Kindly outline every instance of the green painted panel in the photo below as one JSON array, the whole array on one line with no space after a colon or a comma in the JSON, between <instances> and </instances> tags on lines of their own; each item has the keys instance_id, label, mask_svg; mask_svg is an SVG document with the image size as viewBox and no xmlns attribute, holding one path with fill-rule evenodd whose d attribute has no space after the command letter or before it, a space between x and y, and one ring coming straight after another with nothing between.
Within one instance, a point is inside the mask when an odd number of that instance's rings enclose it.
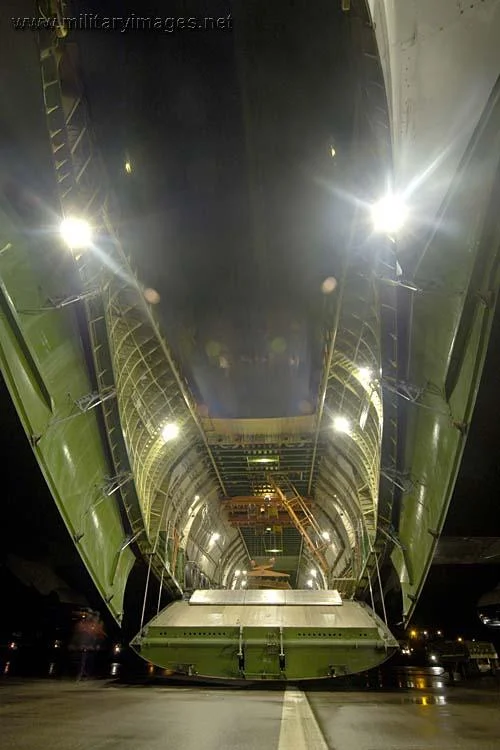
<instances>
[{"instance_id":1,"label":"green painted panel","mask_svg":"<svg viewBox=\"0 0 500 750\"><path fill-rule=\"evenodd\" d=\"M500 132L500 96L497 92L492 98L446 201L439 226L426 248L415 275L415 284L424 291L413 298L411 347L408 380L423 391L416 404L410 405L405 448L405 466L411 474L413 488L403 497L399 533L403 551L395 548L392 558L402 582L404 609L407 619L411 617L426 579L439 535L442 530L458 473L483 369L500 283L499 271L500 225L498 220Z\"/></svg>"},{"instance_id":2,"label":"green painted panel","mask_svg":"<svg viewBox=\"0 0 500 750\"><path fill-rule=\"evenodd\" d=\"M116 496L106 497L102 490L105 480L114 473L108 462L95 410L82 414L74 402L91 392L92 388L74 308L53 309L50 301L70 294L71 267L59 243L36 240L28 246L6 214L0 213L0 234L8 238L13 246L0 255L0 366L27 435L31 439L37 460L70 534L76 541L79 552L97 587L114 617L119 619L123 609L123 596L128 575L134 563L134 556L129 548L123 549L125 537Z\"/></svg>"},{"instance_id":3,"label":"green painted panel","mask_svg":"<svg viewBox=\"0 0 500 750\"><path fill-rule=\"evenodd\" d=\"M225 679L267 680L317 679L357 673L379 665L393 654L396 647L395 642L389 646L381 640L377 628L350 629L290 628L283 629L282 654L279 627L245 627L241 642L244 658L239 658L240 640L239 628L230 627L182 628L156 627L148 626L146 636L135 647L142 658L165 669L169 672Z\"/></svg>"}]
</instances>

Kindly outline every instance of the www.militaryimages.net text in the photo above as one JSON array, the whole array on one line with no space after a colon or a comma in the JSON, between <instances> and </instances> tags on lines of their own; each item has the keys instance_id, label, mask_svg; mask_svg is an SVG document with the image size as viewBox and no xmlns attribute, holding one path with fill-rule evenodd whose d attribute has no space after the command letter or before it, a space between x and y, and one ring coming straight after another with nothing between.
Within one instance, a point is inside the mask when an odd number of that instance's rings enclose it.
<instances>
[{"instance_id":1,"label":"www.militaryimages.net text","mask_svg":"<svg viewBox=\"0 0 500 750\"><path fill-rule=\"evenodd\" d=\"M69 31L111 31L125 33L148 31L160 33L172 33L186 31L232 31L233 25L231 14L224 16L176 16L162 17L142 16L134 14L126 16L106 16L95 13L85 13L74 16L64 17L12 17L11 22L14 29L21 31L46 31L61 29Z\"/></svg>"}]
</instances>

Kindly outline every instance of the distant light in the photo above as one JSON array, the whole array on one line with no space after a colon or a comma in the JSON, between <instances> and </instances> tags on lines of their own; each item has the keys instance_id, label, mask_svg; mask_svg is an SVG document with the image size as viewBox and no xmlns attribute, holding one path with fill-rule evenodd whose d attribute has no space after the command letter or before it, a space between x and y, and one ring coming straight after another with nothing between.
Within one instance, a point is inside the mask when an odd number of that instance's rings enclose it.
<instances>
[{"instance_id":1,"label":"distant light","mask_svg":"<svg viewBox=\"0 0 500 750\"><path fill-rule=\"evenodd\" d=\"M234 574L236 576L234 577L239 577L241 575L241 571L240 570L236 570Z\"/></svg>"},{"instance_id":2,"label":"distant light","mask_svg":"<svg viewBox=\"0 0 500 750\"><path fill-rule=\"evenodd\" d=\"M333 427L337 432L344 433L349 433L351 428L350 427L350 423L348 419L341 416L339 416L334 419L333 423Z\"/></svg>"},{"instance_id":3,"label":"distant light","mask_svg":"<svg viewBox=\"0 0 500 750\"><path fill-rule=\"evenodd\" d=\"M274 553L281 553L282 551L283 550L278 548L274 548L272 549L268 549L267 552Z\"/></svg>"},{"instance_id":4,"label":"distant light","mask_svg":"<svg viewBox=\"0 0 500 750\"><path fill-rule=\"evenodd\" d=\"M381 199L371 207L372 220L375 231L392 235L396 233L403 227L408 215L408 210L404 202L402 197L389 192L385 197Z\"/></svg>"},{"instance_id":5,"label":"distant light","mask_svg":"<svg viewBox=\"0 0 500 750\"><path fill-rule=\"evenodd\" d=\"M323 531L321 534L322 538L326 541L329 542L330 540L330 535L328 531Z\"/></svg>"},{"instance_id":6,"label":"distant light","mask_svg":"<svg viewBox=\"0 0 500 750\"><path fill-rule=\"evenodd\" d=\"M313 569L311 569L310 574L314 578L318 577L317 576L317 570Z\"/></svg>"},{"instance_id":7,"label":"distant light","mask_svg":"<svg viewBox=\"0 0 500 750\"><path fill-rule=\"evenodd\" d=\"M121 651L121 645L119 644L115 644L113 650L115 654L119 654Z\"/></svg>"},{"instance_id":8,"label":"distant light","mask_svg":"<svg viewBox=\"0 0 500 750\"><path fill-rule=\"evenodd\" d=\"M321 288L322 293L326 295L330 294L335 291L338 283L336 277L326 277L322 283Z\"/></svg>"},{"instance_id":9,"label":"distant light","mask_svg":"<svg viewBox=\"0 0 500 750\"><path fill-rule=\"evenodd\" d=\"M197 493L194 497L195 502L198 502L200 499L200 497Z\"/></svg>"},{"instance_id":10,"label":"distant light","mask_svg":"<svg viewBox=\"0 0 500 750\"><path fill-rule=\"evenodd\" d=\"M160 303L161 297L158 291L152 288L146 288L143 293L145 298L147 302L154 305Z\"/></svg>"},{"instance_id":11,"label":"distant light","mask_svg":"<svg viewBox=\"0 0 500 750\"><path fill-rule=\"evenodd\" d=\"M61 222L60 231L62 238L70 249L83 249L90 246L92 242L93 231L89 222L84 219L73 217L68 217Z\"/></svg>"},{"instance_id":12,"label":"distant light","mask_svg":"<svg viewBox=\"0 0 500 750\"><path fill-rule=\"evenodd\" d=\"M417 632L416 630L412 630L410 634L411 639L412 638L416 638L417 636Z\"/></svg>"},{"instance_id":13,"label":"distant light","mask_svg":"<svg viewBox=\"0 0 500 750\"><path fill-rule=\"evenodd\" d=\"M272 528L271 527L267 527L266 530L266 532L271 532L272 530Z\"/></svg>"},{"instance_id":14,"label":"distant light","mask_svg":"<svg viewBox=\"0 0 500 750\"><path fill-rule=\"evenodd\" d=\"M437 656L434 654L432 654L431 653L430 658L432 661L436 661L437 660Z\"/></svg>"},{"instance_id":15,"label":"distant light","mask_svg":"<svg viewBox=\"0 0 500 750\"><path fill-rule=\"evenodd\" d=\"M130 162L131 161L126 161L124 166L126 174L131 174L132 172L132 166Z\"/></svg>"},{"instance_id":16,"label":"distant light","mask_svg":"<svg viewBox=\"0 0 500 750\"><path fill-rule=\"evenodd\" d=\"M428 636L428 631L426 630L424 630L423 633L424 636Z\"/></svg>"},{"instance_id":17,"label":"distant light","mask_svg":"<svg viewBox=\"0 0 500 750\"><path fill-rule=\"evenodd\" d=\"M332 145L330 149L330 153L332 158L334 158L336 155L336 150L334 146Z\"/></svg>"},{"instance_id":18,"label":"distant light","mask_svg":"<svg viewBox=\"0 0 500 750\"><path fill-rule=\"evenodd\" d=\"M179 436L180 430L177 424L173 423L167 423L162 429L161 434L164 441L168 442L175 439Z\"/></svg>"},{"instance_id":19,"label":"distant light","mask_svg":"<svg viewBox=\"0 0 500 750\"><path fill-rule=\"evenodd\" d=\"M314 580L311 579L307 580L306 585L310 588L314 587L313 586L313 581Z\"/></svg>"},{"instance_id":20,"label":"distant light","mask_svg":"<svg viewBox=\"0 0 500 750\"><path fill-rule=\"evenodd\" d=\"M459 637L457 638L458 642L462 642L463 641L462 637Z\"/></svg>"},{"instance_id":21,"label":"distant light","mask_svg":"<svg viewBox=\"0 0 500 750\"><path fill-rule=\"evenodd\" d=\"M441 636L442 635L442 631L440 630L438 630L437 633L438 636Z\"/></svg>"},{"instance_id":22,"label":"distant light","mask_svg":"<svg viewBox=\"0 0 500 750\"><path fill-rule=\"evenodd\" d=\"M9 644L9 649L13 650L17 650L17 643L15 641L11 641Z\"/></svg>"}]
</instances>

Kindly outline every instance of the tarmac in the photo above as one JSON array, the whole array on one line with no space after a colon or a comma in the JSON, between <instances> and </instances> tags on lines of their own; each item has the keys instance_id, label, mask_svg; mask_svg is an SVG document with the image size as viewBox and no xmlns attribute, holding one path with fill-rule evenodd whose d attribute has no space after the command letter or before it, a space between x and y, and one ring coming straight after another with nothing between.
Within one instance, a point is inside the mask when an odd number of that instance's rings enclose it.
<instances>
[{"instance_id":1,"label":"tarmac","mask_svg":"<svg viewBox=\"0 0 500 750\"><path fill-rule=\"evenodd\" d=\"M129 685L115 681L25 680L7 678L0 681L0 745L5 750L142 750L201 750L329 750L498 750L500 734L500 690L497 681L477 686L448 686L443 683L441 688L360 691L334 690L304 691L294 686L283 690L206 688L197 686Z\"/></svg>"}]
</instances>

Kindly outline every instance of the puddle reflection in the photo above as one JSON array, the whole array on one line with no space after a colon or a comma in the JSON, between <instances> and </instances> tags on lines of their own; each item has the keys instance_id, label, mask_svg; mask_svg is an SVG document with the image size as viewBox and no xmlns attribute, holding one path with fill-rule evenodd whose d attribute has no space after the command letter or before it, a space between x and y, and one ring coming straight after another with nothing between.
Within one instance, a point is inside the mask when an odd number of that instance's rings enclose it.
<instances>
[{"instance_id":1,"label":"puddle reflection","mask_svg":"<svg viewBox=\"0 0 500 750\"><path fill-rule=\"evenodd\" d=\"M418 705L427 706L434 705L438 705L442 706L447 705L447 701L444 695L420 695L418 696L406 696L402 698L401 703L406 704Z\"/></svg>"}]
</instances>

